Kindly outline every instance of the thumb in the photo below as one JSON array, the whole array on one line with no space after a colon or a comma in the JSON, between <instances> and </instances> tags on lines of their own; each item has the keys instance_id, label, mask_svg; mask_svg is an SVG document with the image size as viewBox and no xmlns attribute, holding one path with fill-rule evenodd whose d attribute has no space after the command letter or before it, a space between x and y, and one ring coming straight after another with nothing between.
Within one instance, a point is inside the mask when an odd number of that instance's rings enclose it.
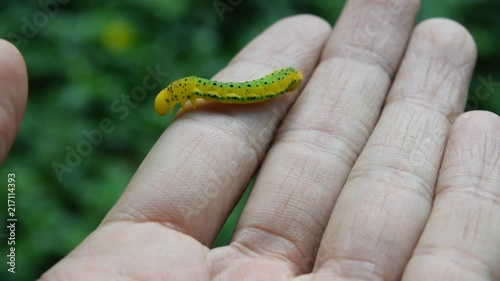
<instances>
[{"instance_id":1,"label":"thumb","mask_svg":"<svg viewBox=\"0 0 500 281\"><path fill-rule=\"evenodd\" d=\"M0 39L0 165L2 165L13 143L21 122L26 107L28 86L26 67L22 56L18 50L10 43L4 40Z\"/></svg>"}]
</instances>

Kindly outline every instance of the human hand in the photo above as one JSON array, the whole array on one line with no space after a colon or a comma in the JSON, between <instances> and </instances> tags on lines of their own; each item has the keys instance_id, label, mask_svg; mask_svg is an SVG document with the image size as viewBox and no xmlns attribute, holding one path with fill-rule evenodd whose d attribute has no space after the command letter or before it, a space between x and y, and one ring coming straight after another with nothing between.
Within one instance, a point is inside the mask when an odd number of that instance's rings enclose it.
<instances>
[{"instance_id":1,"label":"human hand","mask_svg":"<svg viewBox=\"0 0 500 281\"><path fill-rule=\"evenodd\" d=\"M292 66L303 71L305 79L297 94L283 96L270 102L248 105L222 105L198 101L197 110L182 112L164 133L139 168L123 195L98 228L71 253L43 276L42 280L397 280L489 280L500 277L500 119L492 113L472 112L461 115L476 55L473 40L461 26L448 20L429 20L412 29L417 7L416 1L404 1L400 7L389 6L390 1L349 1L332 33L326 21L310 16L297 16L278 22L249 44L215 79L223 81L242 81L256 78L284 66ZM223 223L259 166L259 173L230 245L215 249L208 249ZM387 16L388 20L377 21L376 14Z\"/></svg>"}]
</instances>

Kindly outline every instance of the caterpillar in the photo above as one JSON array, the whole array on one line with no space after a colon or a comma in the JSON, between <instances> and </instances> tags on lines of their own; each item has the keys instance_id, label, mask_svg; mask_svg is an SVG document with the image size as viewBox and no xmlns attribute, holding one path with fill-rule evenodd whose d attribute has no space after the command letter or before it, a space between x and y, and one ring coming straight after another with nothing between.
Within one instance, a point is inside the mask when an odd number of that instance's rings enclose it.
<instances>
[{"instance_id":1,"label":"caterpillar","mask_svg":"<svg viewBox=\"0 0 500 281\"><path fill-rule=\"evenodd\" d=\"M194 76L186 77L173 82L156 96L154 104L155 110L160 116L165 115L168 108L172 114L175 104L180 103L182 108L185 109L185 102L189 100L195 110L195 101L198 97L210 102L229 103L235 103L244 104L260 102L274 98L286 92L292 92L299 86L303 77L301 72L291 67L287 67L275 71L259 79L245 82L220 82Z\"/></svg>"}]
</instances>

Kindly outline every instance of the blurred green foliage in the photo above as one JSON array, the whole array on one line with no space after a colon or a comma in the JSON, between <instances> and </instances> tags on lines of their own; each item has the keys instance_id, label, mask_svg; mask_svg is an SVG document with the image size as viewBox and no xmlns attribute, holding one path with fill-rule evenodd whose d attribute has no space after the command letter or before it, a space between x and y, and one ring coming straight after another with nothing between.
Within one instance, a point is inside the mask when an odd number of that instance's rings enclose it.
<instances>
[{"instance_id":1,"label":"blurred green foliage","mask_svg":"<svg viewBox=\"0 0 500 281\"><path fill-rule=\"evenodd\" d=\"M134 172L172 118L158 118L151 107L155 94L170 81L188 74L209 77L225 66L234 54L259 33L281 18L300 13L311 13L323 17L333 24L341 11L344 1L275 0L261 0L245 1L223 14L223 21L210 1L189 0L99 1L95 0L81 1L58 0L61 4L46 11L42 6L55 0L36 1L1 1L0 6L0 37L16 42L27 63L30 89L29 102L19 136L2 170L2 180L6 178L5 173L14 171L17 175L17 272L15 276L6 274L6 259L5 227L2 227L0 280L33 280L70 251L95 228L123 191ZM500 43L499 2L495 0L441 1L425 0L422 4L419 21L433 17L453 18L467 27L477 42L479 53L477 68L470 89L469 109L486 109L500 114L499 86L485 87L479 86L486 81L500 81L500 53L496 48ZM87 139L84 133L97 129L104 118L108 118L114 127L90 153L82 158L78 166L63 174L60 182L53 168L53 162L65 163L68 152ZM170 73L168 77L156 85L135 107L128 105L128 112L113 110L113 105L125 106L120 96L131 94L136 86L142 86L148 67ZM224 245L230 238L234 225L243 206L240 201L214 245ZM0 193L2 219L0 223L4 224L6 192ZM14 38L12 33L25 37L25 41ZM36 30L29 33L29 21Z\"/></svg>"}]
</instances>

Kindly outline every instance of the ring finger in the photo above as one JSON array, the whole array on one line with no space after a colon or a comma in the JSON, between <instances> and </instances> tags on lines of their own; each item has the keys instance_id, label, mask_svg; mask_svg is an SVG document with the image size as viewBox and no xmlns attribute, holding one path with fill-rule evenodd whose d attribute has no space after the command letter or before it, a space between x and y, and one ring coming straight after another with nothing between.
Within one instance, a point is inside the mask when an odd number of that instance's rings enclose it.
<instances>
[{"instance_id":1,"label":"ring finger","mask_svg":"<svg viewBox=\"0 0 500 281\"><path fill-rule=\"evenodd\" d=\"M452 127L440 171L433 208L428 222L404 274L404 281L417 280L500 280L500 210L500 118L493 113L479 112L468 112L459 117Z\"/></svg>"}]
</instances>

